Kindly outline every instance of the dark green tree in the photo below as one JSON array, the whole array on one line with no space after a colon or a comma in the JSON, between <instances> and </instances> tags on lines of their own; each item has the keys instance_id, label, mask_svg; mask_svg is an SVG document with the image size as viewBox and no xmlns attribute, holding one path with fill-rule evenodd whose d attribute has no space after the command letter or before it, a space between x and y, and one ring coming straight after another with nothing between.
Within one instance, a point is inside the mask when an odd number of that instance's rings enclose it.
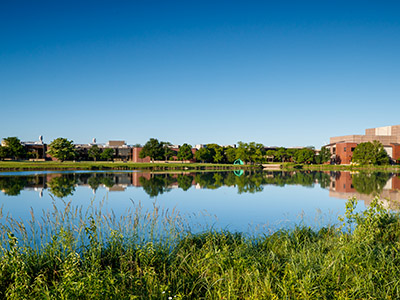
<instances>
[{"instance_id":1,"label":"dark green tree","mask_svg":"<svg viewBox=\"0 0 400 300\"><path fill-rule=\"evenodd\" d=\"M318 156L319 158L319 163L325 163L330 161L331 159L331 150L326 147L322 147L320 152Z\"/></svg>"},{"instance_id":2,"label":"dark green tree","mask_svg":"<svg viewBox=\"0 0 400 300\"><path fill-rule=\"evenodd\" d=\"M106 148L105 150L104 148L100 155L100 159L108 161L112 159L113 159L114 155L114 149L112 148Z\"/></svg>"},{"instance_id":3,"label":"dark green tree","mask_svg":"<svg viewBox=\"0 0 400 300\"><path fill-rule=\"evenodd\" d=\"M215 149L215 153L213 157L213 161L216 163L219 163L225 160L224 151L222 147L220 147Z\"/></svg>"},{"instance_id":4,"label":"dark green tree","mask_svg":"<svg viewBox=\"0 0 400 300\"><path fill-rule=\"evenodd\" d=\"M315 158L315 151L311 149L307 148L305 148L298 150L295 157L295 161L298 163L309 164L313 163Z\"/></svg>"},{"instance_id":5,"label":"dark green tree","mask_svg":"<svg viewBox=\"0 0 400 300\"><path fill-rule=\"evenodd\" d=\"M26 154L26 152L25 147L21 144L20 140L16 137L9 137L4 139L4 145L8 150L7 149L9 158L18 159L23 158Z\"/></svg>"},{"instance_id":6,"label":"dark green tree","mask_svg":"<svg viewBox=\"0 0 400 300\"><path fill-rule=\"evenodd\" d=\"M376 140L372 142L367 142L358 144L353 153L352 162L358 163L364 165L382 165L389 164L390 159L382 144Z\"/></svg>"},{"instance_id":7,"label":"dark green tree","mask_svg":"<svg viewBox=\"0 0 400 300\"><path fill-rule=\"evenodd\" d=\"M186 160L190 160L193 158L192 147L190 144L186 144L186 143L180 147L178 152L177 154L177 158L182 161Z\"/></svg>"},{"instance_id":8,"label":"dark green tree","mask_svg":"<svg viewBox=\"0 0 400 300\"><path fill-rule=\"evenodd\" d=\"M8 148L4 146L0 146L0 160L3 160L5 158L10 157Z\"/></svg>"},{"instance_id":9,"label":"dark green tree","mask_svg":"<svg viewBox=\"0 0 400 300\"><path fill-rule=\"evenodd\" d=\"M88 152L88 156L92 158L93 158L94 161L97 161L100 157L101 151L99 147L97 145L93 145L89 150Z\"/></svg>"},{"instance_id":10,"label":"dark green tree","mask_svg":"<svg viewBox=\"0 0 400 300\"><path fill-rule=\"evenodd\" d=\"M61 161L69 160L74 159L76 155L76 151L72 141L70 141L65 138L58 138L54 140L49 144L47 153L51 156Z\"/></svg>"},{"instance_id":11,"label":"dark green tree","mask_svg":"<svg viewBox=\"0 0 400 300\"><path fill-rule=\"evenodd\" d=\"M272 150L267 150L265 154L267 159L274 161L276 160L276 151Z\"/></svg>"},{"instance_id":12,"label":"dark green tree","mask_svg":"<svg viewBox=\"0 0 400 300\"><path fill-rule=\"evenodd\" d=\"M197 161L206 162L211 162L212 160L212 156L208 148L202 147L204 148L201 148L197 151L196 151L194 156Z\"/></svg>"},{"instance_id":13,"label":"dark green tree","mask_svg":"<svg viewBox=\"0 0 400 300\"><path fill-rule=\"evenodd\" d=\"M233 163L236 159L236 149L232 147L228 147L225 151L225 155L228 163Z\"/></svg>"},{"instance_id":14,"label":"dark green tree","mask_svg":"<svg viewBox=\"0 0 400 300\"><path fill-rule=\"evenodd\" d=\"M158 141L158 140L154 138L150 138L150 139L144 146L141 151L139 155L140 158L150 157L153 163L155 159L163 159L164 157L164 153L163 144Z\"/></svg>"},{"instance_id":15,"label":"dark green tree","mask_svg":"<svg viewBox=\"0 0 400 300\"><path fill-rule=\"evenodd\" d=\"M250 160L254 163L262 163L264 159L265 152L265 148L263 144L252 142L248 145Z\"/></svg>"},{"instance_id":16,"label":"dark green tree","mask_svg":"<svg viewBox=\"0 0 400 300\"><path fill-rule=\"evenodd\" d=\"M165 160L166 161L172 159L172 157L176 155L178 153L172 149L171 148L172 144L169 142L161 142L163 150L163 156Z\"/></svg>"},{"instance_id":17,"label":"dark green tree","mask_svg":"<svg viewBox=\"0 0 400 300\"><path fill-rule=\"evenodd\" d=\"M248 148L248 144L240 141L238 143L238 147L236 150L236 159L240 159L245 163L250 161L250 158Z\"/></svg>"}]
</instances>

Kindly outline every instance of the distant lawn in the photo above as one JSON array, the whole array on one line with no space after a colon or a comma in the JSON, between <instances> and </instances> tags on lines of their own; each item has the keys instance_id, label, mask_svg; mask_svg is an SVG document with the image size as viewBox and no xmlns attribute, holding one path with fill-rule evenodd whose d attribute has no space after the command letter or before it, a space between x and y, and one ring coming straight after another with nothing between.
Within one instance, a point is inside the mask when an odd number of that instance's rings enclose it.
<instances>
[{"instance_id":1,"label":"distant lawn","mask_svg":"<svg viewBox=\"0 0 400 300\"><path fill-rule=\"evenodd\" d=\"M249 169L260 168L255 165L243 165L221 164L197 163L181 163L177 162L171 163L143 163L121 162L94 162L84 161L80 162L68 161L63 162L53 161L40 162L24 161L0 161L0 171L14 170L18 171L19 170L208 170L213 169L217 170L224 169Z\"/></svg>"}]
</instances>

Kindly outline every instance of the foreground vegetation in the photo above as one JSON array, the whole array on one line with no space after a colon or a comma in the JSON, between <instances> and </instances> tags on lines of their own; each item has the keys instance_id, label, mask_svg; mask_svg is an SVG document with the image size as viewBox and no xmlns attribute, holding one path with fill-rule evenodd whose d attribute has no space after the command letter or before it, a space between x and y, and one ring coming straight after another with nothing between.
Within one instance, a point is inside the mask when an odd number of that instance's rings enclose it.
<instances>
[{"instance_id":1,"label":"foreground vegetation","mask_svg":"<svg viewBox=\"0 0 400 300\"><path fill-rule=\"evenodd\" d=\"M386 211L376 198L364 213L355 213L355 200L351 199L347 204L346 221L340 219L342 226L313 230L308 227L301 227L253 237L246 236L240 233L218 232L206 229L201 233L193 234L189 224L178 213L163 211L156 207L151 211L143 212L138 204L119 221L113 214L102 213L100 209L89 209L85 212L80 208L72 208L69 202L62 211L56 209L42 218L46 226L34 219L27 225L8 217L3 219L0 243L0 297L12 299L243 299L398 299L400 295L400 219L398 215Z\"/></svg>"}]
</instances>

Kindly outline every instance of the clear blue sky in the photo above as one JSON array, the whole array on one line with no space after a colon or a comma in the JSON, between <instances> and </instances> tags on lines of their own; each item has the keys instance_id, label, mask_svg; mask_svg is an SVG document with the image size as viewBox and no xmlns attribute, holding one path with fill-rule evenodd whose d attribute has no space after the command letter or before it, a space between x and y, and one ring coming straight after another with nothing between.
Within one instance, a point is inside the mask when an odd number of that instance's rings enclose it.
<instances>
[{"instance_id":1,"label":"clear blue sky","mask_svg":"<svg viewBox=\"0 0 400 300\"><path fill-rule=\"evenodd\" d=\"M395 1L80 1L0 1L0 137L17 136L22 140L35 140L41 134L47 143L61 135L78 143L88 143L95 136L98 142L124 138L129 144L144 143L151 137L177 144L187 143L206 143L231 144L240 141L256 141L268 146L320 146L328 142L330 136L363 133L365 128L400 124L400 2Z\"/></svg>"}]
</instances>

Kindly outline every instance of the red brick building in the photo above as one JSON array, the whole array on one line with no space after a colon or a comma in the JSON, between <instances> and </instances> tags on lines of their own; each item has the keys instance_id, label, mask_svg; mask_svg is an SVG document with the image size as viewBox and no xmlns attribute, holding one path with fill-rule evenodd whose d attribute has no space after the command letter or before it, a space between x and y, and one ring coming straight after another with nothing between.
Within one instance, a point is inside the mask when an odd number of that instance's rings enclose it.
<instances>
[{"instance_id":1,"label":"red brick building","mask_svg":"<svg viewBox=\"0 0 400 300\"><path fill-rule=\"evenodd\" d=\"M391 159L394 161L400 160L400 125L393 126L389 126L366 129L365 131L365 135L351 135L335 137L330 137L330 144L326 146L331 150L333 161L338 164L350 164L351 162L353 152L356 146L361 143L377 141L381 143Z\"/></svg>"}]
</instances>

